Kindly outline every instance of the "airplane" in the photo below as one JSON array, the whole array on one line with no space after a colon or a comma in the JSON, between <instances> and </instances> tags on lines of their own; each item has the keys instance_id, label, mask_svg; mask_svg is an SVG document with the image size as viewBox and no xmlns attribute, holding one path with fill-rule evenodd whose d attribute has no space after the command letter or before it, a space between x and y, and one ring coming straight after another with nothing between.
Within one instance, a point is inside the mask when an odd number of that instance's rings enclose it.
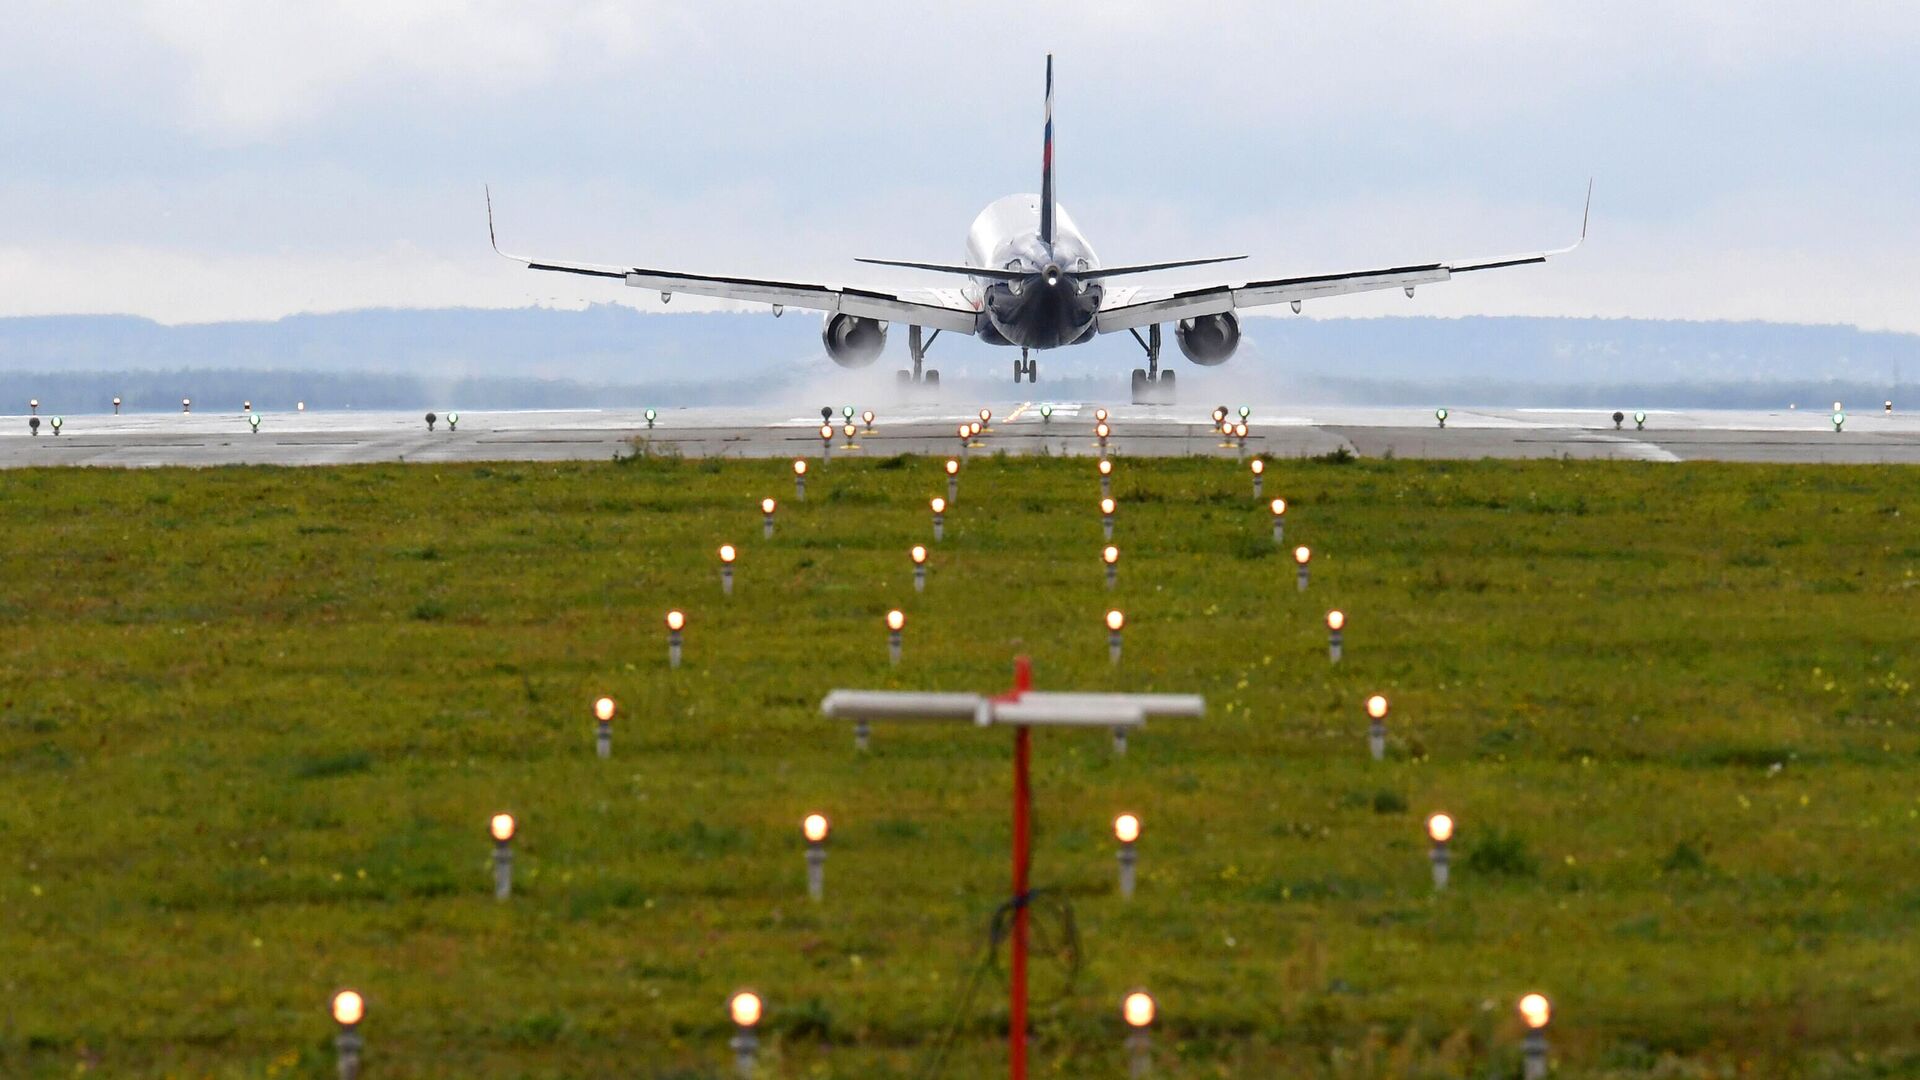
<instances>
[{"instance_id":1,"label":"airplane","mask_svg":"<svg viewBox=\"0 0 1920 1080\"><path fill-rule=\"evenodd\" d=\"M1447 281L1456 274L1541 263L1578 248L1587 235L1587 211L1575 243L1555 250L1460 262L1411 264L1348 272L1170 288L1118 283L1120 279L1172 269L1239 261L1245 255L1105 266L1054 195L1053 56L1048 53L1040 192L1005 196L984 208L968 230L964 264L867 258L855 261L964 278L959 286L882 290L832 284L711 275L644 267L573 263L511 255L501 250L495 235L490 189L486 192L490 242L496 252L531 269L605 278L659 292L664 303L677 293L769 304L777 317L787 307L823 311L822 341L830 359L843 368L865 368L881 356L891 323L906 322L912 369L897 372L901 385L938 388L939 372L924 366L927 349L943 331L973 335L990 344L1020 348L1013 381L1038 383L1036 351L1081 344L1103 334L1128 331L1146 352L1146 367L1132 369L1131 386L1134 403L1170 403L1174 400L1175 371L1161 369L1162 324L1172 323L1178 347L1190 362L1209 368L1230 360L1240 341L1239 310L1285 303L1297 314L1306 301L1346 294L1398 288L1412 298L1418 286Z\"/></svg>"}]
</instances>

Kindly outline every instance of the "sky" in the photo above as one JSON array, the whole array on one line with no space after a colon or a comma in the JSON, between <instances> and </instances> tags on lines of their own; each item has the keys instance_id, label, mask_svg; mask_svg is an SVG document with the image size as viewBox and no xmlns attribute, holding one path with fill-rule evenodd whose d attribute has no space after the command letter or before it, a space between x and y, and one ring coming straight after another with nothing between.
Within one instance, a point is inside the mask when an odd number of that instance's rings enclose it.
<instances>
[{"instance_id":1,"label":"sky","mask_svg":"<svg viewBox=\"0 0 1920 1080\"><path fill-rule=\"evenodd\" d=\"M1108 263L1244 253L1250 278L1541 250L1573 240L1588 178L1595 182L1591 239L1549 266L1482 274L1420 291L1310 304L1308 316L1511 314L1767 320L1920 330L1920 5L1642 2L1049 3L1029 15L990 5L467 0L131 0L102 4L7 0L0 44L0 315L128 312L175 324L378 307L579 305L611 301L659 311L655 294L516 268L488 248L482 185L492 185L502 245L540 257L883 286L934 284L923 274L854 265L855 256L958 261L968 222L992 198L1038 187L1044 54L1056 53L1057 194Z\"/></svg>"}]
</instances>

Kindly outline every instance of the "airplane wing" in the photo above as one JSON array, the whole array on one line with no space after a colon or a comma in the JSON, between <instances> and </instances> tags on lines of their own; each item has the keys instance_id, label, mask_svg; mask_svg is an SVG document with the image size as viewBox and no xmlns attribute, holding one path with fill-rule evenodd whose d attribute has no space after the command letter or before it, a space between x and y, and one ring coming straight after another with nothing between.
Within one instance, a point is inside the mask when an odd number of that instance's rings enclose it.
<instances>
[{"instance_id":1,"label":"airplane wing","mask_svg":"<svg viewBox=\"0 0 1920 1080\"><path fill-rule=\"evenodd\" d=\"M1446 281L1456 274L1541 263L1578 248L1587 235L1587 216L1584 212L1580 238L1567 247L1548 251L1452 263L1434 263L1181 289L1127 286L1106 290L1096 324L1099 332L1107 333L1242 309L1284 303L1298 305L1307 300L1353 293L1397 288L1411 291L1417 286Z\"/></svg>"},{"instance_id":2,"label":"airplane wing","mask_svg":"<svg viewBox=\"0 0 1920 1080\"><path fill-rule=\"evenodd\" d=\"M501 250L495 238L489 190L487 195L489 234L495 252L530 269L620 280L631 287L660 291L664 297L678 293L845 314L890 321L896 320L933 329L975 334L980 310L966 299L959 288L928 288L884 291L811 283L708 275L649 268L551 261L509 254Z\"/></svg>"}]
</instances>

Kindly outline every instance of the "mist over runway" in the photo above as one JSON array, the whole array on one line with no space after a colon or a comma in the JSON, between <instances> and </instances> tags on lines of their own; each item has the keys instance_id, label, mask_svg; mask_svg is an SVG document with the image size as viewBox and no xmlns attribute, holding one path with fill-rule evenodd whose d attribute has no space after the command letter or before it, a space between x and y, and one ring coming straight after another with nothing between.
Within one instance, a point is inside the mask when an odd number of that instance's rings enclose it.
<instances>
[{"instance_id":1,"label":"mist over runway","mask_svg":"<svg viewBox=\"0 0 1920 1080\"><path fill-rule=\"evenodd\" d=\"M1097 456L1094 410L1105 406L1112 431L1106 451L1114 456L1316 456L1345 450L1358 456L1427 459L1538 458L1920 464L1920 415L1873 408L1848 413L1839 432L1826 409L1649 411L1641 430L1630 413L1618 428L1607 410L1450 408L1443 430L1431 409L1347 406L1252 406L1245 448L1221 437L1210 424L1211 404L1165 406L1033 401L988 405L994 416L968 454ZM42 415L39 435L31 435L26 415L0 419L0 467L76 466L131 467L248 465L311 466L366 463L594 460L645 452L690 457L822 458L821 407L698 407L660 410L650 428L643 409L462 412L452 430L443 414L429 432L423 411L260 411L257 433L244 411L64 416L60 435ZM885 406L850 403L879 411L871 431L858 423L849 447L841 401L833 403L832 459L959 453L958 426L979 414L958 401Z\"/></svg>"}]
</instances>

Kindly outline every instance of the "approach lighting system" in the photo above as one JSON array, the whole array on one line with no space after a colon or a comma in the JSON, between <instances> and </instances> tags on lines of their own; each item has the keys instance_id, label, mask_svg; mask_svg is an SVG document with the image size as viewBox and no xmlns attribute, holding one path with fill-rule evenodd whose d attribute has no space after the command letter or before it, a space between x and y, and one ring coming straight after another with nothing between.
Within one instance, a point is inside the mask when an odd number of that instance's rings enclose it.
<instances>
[{"instance_id":1,"label":"approach lighting system","mask_svg":"<svg viewBox=\"0 0 1920 1080\"><path fill-rule=\"evenodd\" d=\"M361 994L351 989L343 989L335 994L332 1000L331 1012L335 1022L344 1027L351 1027L358 1024L365 1018L365 1003Z\"/></svg>"},{"instance_id":2,"label":"approach lighting system","mask_svg":"<svg viewBox=\"0 0 1920 1080\"><path fill-rule=\"evenodd\" d=\"M921 545L914 545L910 550L910 557L913 563L917 566L924 565L927 558L927 549Z\"/></svg>"},{"instance_id":3,"label":"approach lighting system","mask_svg":"<svg viewBox=\"0 0 1920 1080\"><path fill-rule=\"evenodd\" d=\"M489 832L496 843L504 844L511 841L515 833L517 824L513 816L507 813L500 813L492 816L489 823Z\"/></svg>"},{"instance_id":4,"label":"approach lighting system","mask_svg":"<svg viewBox=\"0 0 1920 1080\"><path fill-rule=\"evenodd\" d=\"M1454 822L1450 815L1443 813L1435 813L1428 818L1427 829L1430 839L1437 844L1445 844L1451 840L1454 830Z\"/></svg>"},{"instance_id":5,"label":"approach lighting system","mask_svg":"<svg viewBox=\"0 0 1920 1080\"><path fill-rule=\"evenodd\" d=\"M1446 423L1448 416L1448 410L1443 407L1436 410L1435 414L1440 428L1445 428Z\"/></svg>"},{"instance_id":6,"label":"approach lighting system","mask_svg":"<svg viewBox=\"0 0 1920 1080\"><path fill-rule=\"evenodd\" d=\"M825 815L818 813L813 813L806 816L803 821L803 832L808 842L812 844L819 844L824 842L828 837L830 826L829 820Z\"/></svg>"},{"instance_id":7,"label":"approach lighting system","mask_svg":"<svg viewBox=\"0 0 1920 1080\"><path fill-rule=\"evenodd\" d=\"M1119 814L1114 820L1113 825L1114 836L1121 844L1132 844L1136 842L1140 835L1141 828L1139 819L1135 815L1128 813Z\"/></svg>"},{"instance_id":8,"label":"approach lighting system","mask_svg":"<svg viewBox=\"0 0 1920 1080\"><path fill-rule=\"evenodd\" d=\"M1295 562L1303 566L1308 564L1311 558L1311 550L1306 546L1302 545L1295 548L1293 554Z\"/></svg>"},{"instance_id":9,"label":"approach lighting system","mask_svg":"<svg viewBox=\"0 0 1920 1080\"><path fill-rule=\"evenodd\" d=\"M594 705L594 713L597 720L603 723L611 722L615 715L617 707L615 700L607 696L597 698Z\"/></svg>"},{"instance_id":10,"label":"approach lighting system","mask_svg":"<svg viewBox=\"0 0 1920 1080\"><path fill-rule=\"evenodd\" d=\"M956 476L959 470L959 463L957 459L946 459L944 467L946 473L950 476Z\"/></svg>"},{"instance_id":11,"label":"approach lighting system","mask_svg":"<svg viewBox=\"0 0 1920 1080\"><path fill-rule=\"evenodd\" d=\"M1518 1007L1522 1019L1528 1028L1536 1030L1544 1028L1549 1024L1551 1017L1551 1002L1542 994L1535 992L1527 994L1520 999Z\"/></svg>"},{"instance_id":12,"label":"approach lighting system","mask_svg":"<svg viewBox=\"0 0 1920 1080\"><path fill-rule=\"evenodd\" d=\"M1368 698L1366 704L1366 710L1369 717L1375 719L1384 719L1389 712L1389 702L1383 695L1375 694Z\"/></svg>"},{"instance_id":13,"label":"approach lighting system","mask_svg":"<svg viewBox=\"0 0 1920 1080\"><path fill-rule=\"evenodd\" d=\"M685 622L684 613L678 610L670 610L665 617L665 623L669 630L677 632L683 629Z\"/></svg>"},{"instance_id":14,"label":"approach lighting system","mask_svg":"<svg viewBox=\"0 0 1920 1080\"><path fill-rule=\"evenodd\" d=\"M762 1017L763 1003L759 995L750 991L741 991L734 994L729 1001L729 1013L732 1021L737 1027L750 1029L758 1025Z\"/></svg>"},{"instance_id":15,"label":"approach lighting system","mask_svg":"<svg viewBox=\"0 0 1920 1080\"><path fill-rule=\"evenodd\" d=\"M1326 616L1326 622L1330 631L1339 631L1343 629L1345 620L1344 613L1336 609L1328 612Z\"/></svg>"},{"instance_id":16,"label":"approach lighting system","mask_svg":"<svg viewBox=\"0 0 1920 1080\"><path fill-rule=\"evenodd\" d=\"M1103 423L1108 420L1109 414L1105 408L1097 408L1094 415L1097 422Z\"/></svg>"},{"instance_id":17,"label":"approach lighting system","mask_svg":"<svg viewBox=\"0 0 1920 1080\"><path fill-rule=\"evenodd\" d=\"M1125 616L1120 610L1114 609L1107 612L1105 618L1105 622L1110 631L1117 633L1123 629L1125 624Z\"/></svg>"},{"instance_id":18,"label":"approach lighting system","mask_svg":"<svg viewBox=\"0 0 1920 1080\"><path fill-rule=\"evenodd\" d=\"M730 564L735 561L737 553L733 545L727 544L722 544L718 551L719 557L723 563Z\"/></svg>"}]
</instances>

